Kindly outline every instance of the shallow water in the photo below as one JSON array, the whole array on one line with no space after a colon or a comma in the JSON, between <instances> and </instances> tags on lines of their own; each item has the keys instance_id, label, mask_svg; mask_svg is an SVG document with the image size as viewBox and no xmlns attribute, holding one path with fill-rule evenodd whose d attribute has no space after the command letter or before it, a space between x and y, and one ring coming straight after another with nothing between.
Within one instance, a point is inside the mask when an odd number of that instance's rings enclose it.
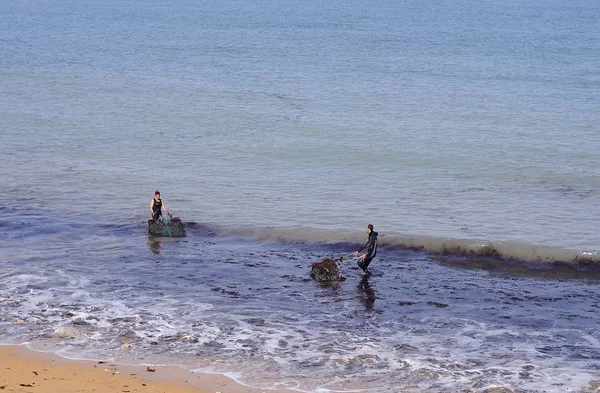
<instances>
[{"instance_id":1,"label":"shallow water","mask_svg":"<svg viewBox=\"0 0 600 393\"><path fill-rule=\"evenodd\" d=\"M227 373L243 383L264 387L283 386L308 391L394 391L408 385L419 391L451 392L500 386L531 392L564 390L579 391L600 377L600 336L597 330L600 273L496 261L437 256L425 253L382 248L369 277L362 277L352 261L342 263L345 282L328 284L310 280L310 263L328 256L340 256L357 245L348 243L325 244L280 242L225 236L199 224L187 226L188 237L177 239L147 238L144 223L123 226L95 224L45 217L43 213L3 207L3 242L15 245L6 249L0 281L4 289L0 298L1 342L29 342L34 348L56 351L68 357L116 360L129 363L178 364L189 369ZM59 337L64 328L74 328L70 338Z\"/></svg>"}]
</instances>

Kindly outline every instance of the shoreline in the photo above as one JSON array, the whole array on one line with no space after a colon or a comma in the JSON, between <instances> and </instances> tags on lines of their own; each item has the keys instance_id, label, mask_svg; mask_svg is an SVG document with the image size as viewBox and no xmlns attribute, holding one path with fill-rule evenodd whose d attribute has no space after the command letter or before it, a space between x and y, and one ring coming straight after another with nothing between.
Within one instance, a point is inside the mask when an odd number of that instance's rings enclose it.
<instances>
[{"instance_id":1,"label":"shoreline","mask_svg":"<svg viewBox=\"0 0 600 393\"><path fill-rule=\"evenodd\" d=\"M130 393L252 393L292 393L291 390L252 388L238 383L225 375L199 373L188 371L176 366L144 366L124 365L107 361L75 360L64 358L56 354L36 351L24 345L0 345L0 389L9 392L42 392L113 393L117 392Z\"/></svg>"}]
</instances>

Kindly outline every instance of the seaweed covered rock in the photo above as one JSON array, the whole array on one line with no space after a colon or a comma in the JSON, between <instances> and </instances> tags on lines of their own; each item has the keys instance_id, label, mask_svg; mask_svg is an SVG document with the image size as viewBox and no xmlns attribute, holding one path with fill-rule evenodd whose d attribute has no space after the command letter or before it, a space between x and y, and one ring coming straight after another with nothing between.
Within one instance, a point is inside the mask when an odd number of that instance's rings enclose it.
<instances>
[{"instance_id":1,"label":"seaweed covered rock","mask_svg":"<svg viewBox=\"0 0 600 393\"><path fill-rule=\"evenodd\" d=\"M324 282L339 281L345 280L341 273L339 262L341 262L341 257L339 260L329 259L331 258L326 258L320 262L313 262L311 272L311 277L318 281Z\"/></svg>"},{"instance_id":2,"label":"seaweed covered rock","mask_svg":"<svg viewBox=\"0 0 600 393\"><path fill-rule=\"evenodd\" d=\"M153 236L174 237L185 237L185 232L183 224L179 218L175 217L164 220L156 220L152 219L148 220L148 231L149 235Z\"/></svg>"}]
</instances>

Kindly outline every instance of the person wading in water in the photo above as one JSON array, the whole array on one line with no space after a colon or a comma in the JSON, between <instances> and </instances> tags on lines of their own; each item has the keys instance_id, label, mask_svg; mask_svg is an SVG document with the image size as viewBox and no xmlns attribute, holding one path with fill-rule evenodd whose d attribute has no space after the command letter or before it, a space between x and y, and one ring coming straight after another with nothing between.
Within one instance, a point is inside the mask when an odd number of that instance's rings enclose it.
<instances>
[{"instance_id":1,"label":"person wading in water","mask_svg":"<svg viewBox=\"0 0 600 393\"><path fill-rule=\"evenodd\" d=\"M367 248L366 252L359 257L358 265L363 271L363 275L367 275L370 274L368 267L371 262L375 257L377 252L377 240L378 232L374 232L373 229L374 228L372 224L368 224L366 228L366 232L368 233L368 237L366 241L361 248L354 252L354 255L358 255L359 252L366 248Z\"/></svg>"},{"instance_id":2,"label":"person wading in water","mask_svg":"<svg viewBox=\"0 0 600 393\"><path fill-rule=\"evenodd\" d=\"M156 222L162 215L162 209L164 209L167 214L169 214L165 204L162 200L160 196L160 191L155 189L155 193L154 197L151 202L150 207L152 217Z\"/></svg>"}]
</instances>

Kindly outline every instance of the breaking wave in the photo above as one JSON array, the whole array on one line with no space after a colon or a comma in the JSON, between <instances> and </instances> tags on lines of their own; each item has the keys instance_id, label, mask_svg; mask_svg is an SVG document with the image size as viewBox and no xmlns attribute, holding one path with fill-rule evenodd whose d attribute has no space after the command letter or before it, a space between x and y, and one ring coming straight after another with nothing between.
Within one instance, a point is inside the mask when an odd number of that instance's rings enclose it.
<instances>
[{"instance_id":1,"label":"breaking wave","mask_svg":"<svg viewBox=\"0 0 600 393\"><path fill-rule=\"evenodd\" d=\"M379 234L379 246L390 249L404 249L445 255L502 260L514 262L520 262L542 264L578 269L600 270L600 250L575 250L558 247L523 243L513 241L461 239L442 237L397 235L385 233L378 228ZM224 227L208 230L206 226L188 222L188 227L205 235L209 233L224 236L235 236L250 237L262 241L320 244L353 243L361 244L365 239L365 235L355 231L338 230L334 231L329 230L306 228L264 228L242 227L232 228Z\"/></svg>"}]
</instances>

